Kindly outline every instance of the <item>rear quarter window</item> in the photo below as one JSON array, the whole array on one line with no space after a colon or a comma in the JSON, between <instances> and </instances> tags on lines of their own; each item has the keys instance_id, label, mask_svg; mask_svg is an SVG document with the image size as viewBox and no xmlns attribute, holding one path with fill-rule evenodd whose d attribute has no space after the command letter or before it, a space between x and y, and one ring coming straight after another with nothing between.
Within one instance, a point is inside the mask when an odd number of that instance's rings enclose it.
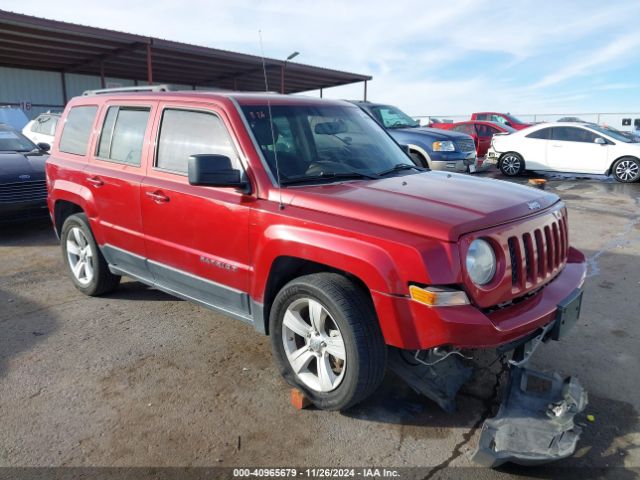
<instances>
[{"instance_id":1,"label":"rear quarter window","mask_svg":"<svg viewBox=\"0 0 640 480\"><path fill-rule=\"evenodd\" d=\"M67 116L60 139L59 146L59 151L77 155L86 155L90 134L97 110L97 106L78 106L71 108Z\"/></svg>"}]
</instances>

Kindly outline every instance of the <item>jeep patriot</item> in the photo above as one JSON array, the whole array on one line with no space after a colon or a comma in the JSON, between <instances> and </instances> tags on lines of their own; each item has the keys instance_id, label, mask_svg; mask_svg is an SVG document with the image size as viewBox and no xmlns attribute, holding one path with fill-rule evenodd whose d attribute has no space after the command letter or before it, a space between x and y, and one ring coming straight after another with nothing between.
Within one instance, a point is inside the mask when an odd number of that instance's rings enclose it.
<instances>
[{"instance_id":1,"label":"jeep patriot","mask_svg":"<svg viewBox=\"0 0 640 480\"><path fill-rule=\"evenodd\" d=\"M319 409L347 409L376 391L387 366L409 358L408 366L455 364L461 384L468 378L461 356L477 348L519 352L514 365L524 363L537 340L560 339L577 318L586 268L584 255L569 245L566 205L554 194L516 184L417 167L406 152L369 115L351 103L284 95L207 92L138 92L96 92L72 99L65 109L47 165L48 204L70 278L80 291L93 297L115 289L123 275L243 321L270 336L274 359L287 382L303 391ZM438 399L437 385L426 393L448 410L452 403Z\"/></svg>"}]
</instances>

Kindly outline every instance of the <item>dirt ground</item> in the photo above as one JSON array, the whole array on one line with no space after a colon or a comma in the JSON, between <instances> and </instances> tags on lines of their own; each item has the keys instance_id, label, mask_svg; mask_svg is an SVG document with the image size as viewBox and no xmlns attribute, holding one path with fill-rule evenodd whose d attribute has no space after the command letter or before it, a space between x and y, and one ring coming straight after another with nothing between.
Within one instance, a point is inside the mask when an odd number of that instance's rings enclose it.
<instances>
[{"instance_id":1,"label":"dirt ground","mask_svg":"<svg viewBox=\"0 0 640 480\"><path fill-rule=\"evenodd\" d=\"M0 228L0 466L333 466L423 467L423 478L455 477L471 465L482 419L492 414L491 381L477 392L460 394L457 414L445 414L432 402L415 394L391 373L373 398L347 412L296 411L289 405L289 390L273 366L268 339L244 324L128 280L115 292L101 298L88 298L79 293L65 275L58 243L48 222ZM579 417L584 430L576 455L556 465L586 472L599 467L610 478L636 478L640 464L640 387L640 184L624 185L601 179L549 178L548 189L560 195L568 204L571 242L588 256L589 268L581 320L565 341L546 344L536 354L534 366L577 376L590 395L586 414L593 415L594 421ZM547 478L547 470L506 467L498 471L476 470L473 478Z\"/></svg>"}]
</instances>

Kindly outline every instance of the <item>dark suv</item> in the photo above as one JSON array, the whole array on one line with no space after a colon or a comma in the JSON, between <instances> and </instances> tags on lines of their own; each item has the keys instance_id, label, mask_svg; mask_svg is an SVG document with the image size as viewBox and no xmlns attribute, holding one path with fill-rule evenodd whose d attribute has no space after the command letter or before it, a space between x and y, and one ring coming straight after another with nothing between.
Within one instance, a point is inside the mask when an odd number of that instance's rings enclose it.
<instances>
[{"instance_id":1,"label":"dark suv","mask_svg":"<svg viewBox=\"0 0 640 480\"><path fill-rule=\"evenodd\" d=\"M476 150L474 139L467 134L426 127L421 127L419 123L394 106L363 101L353 101L353 103L372 116L400 144L409 148L410 154L416 164L435 170L443 170L455 172L467 172L470 166L475 164L476 156Z\"/></svg>"},{"instance_id":2,"label":"dark suv","mask_svg":"<svg viewBox=\"0 0 640 480\"><path fill-rule=\"evenodd\" d=\"M513 354L515 376L535 375L522 367L542 340L562 339L578 317L586 268L584 256L569 245L566 205L553 194L519 185L421 169L371 117L350 103L281 95L192 92L141 92L87 95L70 101L63 115L60 134L47 165L50 213L61 242L65 266L76 287L87 295L101 295L117 287L122 274L253 325L259 331L270 335L274 358L284 378L322 409L346 409L375 392L387 366L446 410L453 411L456 392L473 372L462 356L471 358L475 349L500 349L498 355ZM567 398L558 375L543 402L561 405L560 427L539 415L521 427L502 417L499 424L541 438L534 444L554 446L534 454L540 460L571 455L577 439L571 418L585 406L574 400L582 390L576 385ZM480 460L486 465L523 457L522 451L507 442L492 442L493 435L504 436L501 425L482 433Z\"/></svg>"}]
</instances>

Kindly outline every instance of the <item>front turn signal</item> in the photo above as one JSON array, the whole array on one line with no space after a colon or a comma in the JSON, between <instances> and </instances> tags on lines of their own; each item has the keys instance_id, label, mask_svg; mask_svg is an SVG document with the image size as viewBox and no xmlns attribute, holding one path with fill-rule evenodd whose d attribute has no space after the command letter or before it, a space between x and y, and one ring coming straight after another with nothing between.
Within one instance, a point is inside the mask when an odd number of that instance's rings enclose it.
<instances>
[{"instance_id":1,"label":"front turn signal","mask_svg":"<svg viewBox=\"0 0 640 480\"><path fill-rule=\"evenodd\" d=\"M445 287L433 287L433 286L422 288L415 285L410 285L409 290L411 299L417 302L430 306L437 306L441 307L448 306L455 306L466 305L470 303L466 293L462 291Z\"/></svg>"}]
</instances>

